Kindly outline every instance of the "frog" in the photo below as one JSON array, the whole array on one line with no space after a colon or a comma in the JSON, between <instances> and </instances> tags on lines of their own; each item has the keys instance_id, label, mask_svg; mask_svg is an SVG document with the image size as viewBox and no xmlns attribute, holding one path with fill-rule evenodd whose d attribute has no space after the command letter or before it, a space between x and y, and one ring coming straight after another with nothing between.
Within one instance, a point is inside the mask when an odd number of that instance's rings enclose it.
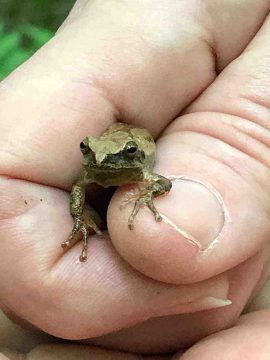
<instances>
[{"instance_id":1,"label":"frog","mask_svg":"<svg viewBox=\"0 0 270 360\"><path fill-rule=\"evenodd\" d=\"M98 138L94 136L88 136L83 139L80 144L80 149L83 156L81 173L73 185L70 195L70 213L74 222L72 230L69 237L61 244L62 248L69 248L80 232L83 240L82 250L79 259L82 262L87 261L88 241L89 234L93 231L100 236L101 232L98 222L87 208L85 201L85 195L87 187L91 184L95 183L105 188L113 186L118 186L141 183L145 184L145 190L137 197L132 211L128 219L128 229L134 230L134 220L142 205L146 205L153 214L156 221L162 221L162 216L156 208L153 202L155 197L166 194L171 190L172 185L171 181L167 178L154 172L156 145L154 140L149 131L143 128L119 122L112 125Z\"/></svg>"}]
</instances>

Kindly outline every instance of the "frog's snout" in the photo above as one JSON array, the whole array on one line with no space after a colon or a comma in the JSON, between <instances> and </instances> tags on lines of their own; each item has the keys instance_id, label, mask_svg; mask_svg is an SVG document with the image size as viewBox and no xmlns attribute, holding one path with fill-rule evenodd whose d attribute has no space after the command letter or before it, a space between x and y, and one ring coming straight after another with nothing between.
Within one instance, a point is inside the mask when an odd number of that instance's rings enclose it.
<instances>
[{"instance_id":1,"label":"frog's snout","mask_svg":"<svg viewBox=\"0 0 270 360\"><path fill-rule=\"evenodd\" d=\"M95 164L99 166L102 165L103 162L106 156L106 154L102 153L98 153L94 155Z\"/></svg>"},{"instance_id":2,"label":"frog's snout","mask_svg":"<svg viewBox=\"0 0 270 360\"><path fill-rule=\"evenodd\" d=\"M101 153L99 154L94 152L89 148L87 153L84 156L83 161L83 165L86 167L93 166L98 167L102 167L104 164L104 162L106 155Z\"/></svg>"},{"instance_id":3,"label":"frog's snout","mask_svg":"<svg viewBox=\"0 0 270 360\"><path fill-rule=\"evenodd\" d=\"M83 154L83 156L84 154L82 163L85 167L86 166L93 164L93 165L96 164L96 158L94 152L90 149L88 148Z\"/></svg>"}]
</instances>

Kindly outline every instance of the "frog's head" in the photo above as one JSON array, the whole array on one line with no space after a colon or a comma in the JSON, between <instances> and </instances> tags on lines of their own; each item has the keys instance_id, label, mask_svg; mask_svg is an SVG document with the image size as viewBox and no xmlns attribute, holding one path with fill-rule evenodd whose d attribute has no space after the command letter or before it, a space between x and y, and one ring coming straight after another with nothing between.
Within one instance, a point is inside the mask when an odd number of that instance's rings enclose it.
<instances>
[{"instance_id":1,"label":"frog's head","mask_svg":"<svg viewBox=\"0 0 270 360\"><path fill-rule=\"evenodd\" d=\"M115 170L136 169L144 169L149 159L148 154L140 143L124 134L119 134L123 137L117 136L107 136L107 137L98 139L94 137L86 137L80 144L80 148L83 155L83 165L86 170L91 169L97 169L106 171Z\"/></svg>"}]
</instances>

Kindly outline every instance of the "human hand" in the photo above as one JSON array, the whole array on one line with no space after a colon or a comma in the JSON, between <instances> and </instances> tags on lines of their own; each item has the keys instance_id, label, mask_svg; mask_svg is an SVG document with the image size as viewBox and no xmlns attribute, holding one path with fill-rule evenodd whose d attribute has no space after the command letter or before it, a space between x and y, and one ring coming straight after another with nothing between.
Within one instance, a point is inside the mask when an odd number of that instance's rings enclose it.
<instances>
[{"instance_id":1,"label":"human hand","mask_svg":"<svg viewBox=\"0 0 270 360\"><path fill-rule=\"evenodd\" d=\"M56 36L30 60L0 84L0 169L1 173L0 250L2 257L0 266L1 304L6 313L14 314L48 333L68 339L91 339L91 343L121 350L141 352L169 352L188 346L210 334L231 326L237 319L254 290L267 277L269 222L268 164L269 74L269 21L266 17L269 11L269 1L220 2L174 1L159 1L78 1L73 11ZM126 225L131 206L120 211L126 188L118 189L110 204L108 214L109 232L113 247L107 236L90 238L88 263L79 264L80 243L63 255L60 244L68 235L73 225L69 213L67 192L81 167L78 145L85 135L99 135L116 119L147 128L158 140L156 172L164 175L185 176L194 180L175 181L169 196L155 200L158 209L177 226L154 222L151 214L141 209L135 222L141 224L131 233ZM206 250L199 252L179 229L191 234ZM197 359L187 352L183 359Z\"/></svg>"},{"instance_id":2,"label":"human hand","mask_svg":"<svg viewBox=\"0 0 270 360\"><path fill-rule=\"evenodd\" d=\"M41 333L27 329L23 329L13 323L0 312L0 360L22 360L22 358L26 360L71 360L75 359L86 360L90 358L96 360L167 360L171 360L171 356L153 356L145 358L138 355L136 355L101 349L93 346L79 344L73 343L75 344L68 343L62 340L58 340L43 333Z\"/></svg>"}]
</instances>

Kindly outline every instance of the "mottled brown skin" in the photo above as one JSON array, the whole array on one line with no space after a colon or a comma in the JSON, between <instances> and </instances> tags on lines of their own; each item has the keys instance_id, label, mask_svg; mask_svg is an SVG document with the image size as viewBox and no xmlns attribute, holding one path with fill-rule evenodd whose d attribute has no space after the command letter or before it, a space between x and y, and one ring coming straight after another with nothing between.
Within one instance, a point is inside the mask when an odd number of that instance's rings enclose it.
<instances>
[{"instance_id":1,"label":"mottled brown skin","mask_svg":"<svg viewBox=\"0 0 270 360\"><path fill-rule=\"evenodd\" d=\"M122 123L116 123L109 128L100 138L91 137L87 137L81 142L80 147L83 154L83 160L82 164L84 169L80 177L73 185L70 198L70 211L74 221L74 225L71 234L67 240L62 243L62 247L65 248L69 246L80 231L83 236L83 247L80 260L85 262L87 258L87 239L90 231L93 230L100 235L101 232L89 211L85 207L85 191L87 186L92 183L96 183L104 187L115 186L140 182L149 183L144 193L136 200L134 208L128 220L128 225L131 230L134 228L133 222L142 204L146 204L154 215L156 221L161 221L162 217L156 209L153 203L153 198L170 191L172 185L170 180L153 172L155 160L155 143L152 137L147 130Z\"/></svg>"}]
</instances>

